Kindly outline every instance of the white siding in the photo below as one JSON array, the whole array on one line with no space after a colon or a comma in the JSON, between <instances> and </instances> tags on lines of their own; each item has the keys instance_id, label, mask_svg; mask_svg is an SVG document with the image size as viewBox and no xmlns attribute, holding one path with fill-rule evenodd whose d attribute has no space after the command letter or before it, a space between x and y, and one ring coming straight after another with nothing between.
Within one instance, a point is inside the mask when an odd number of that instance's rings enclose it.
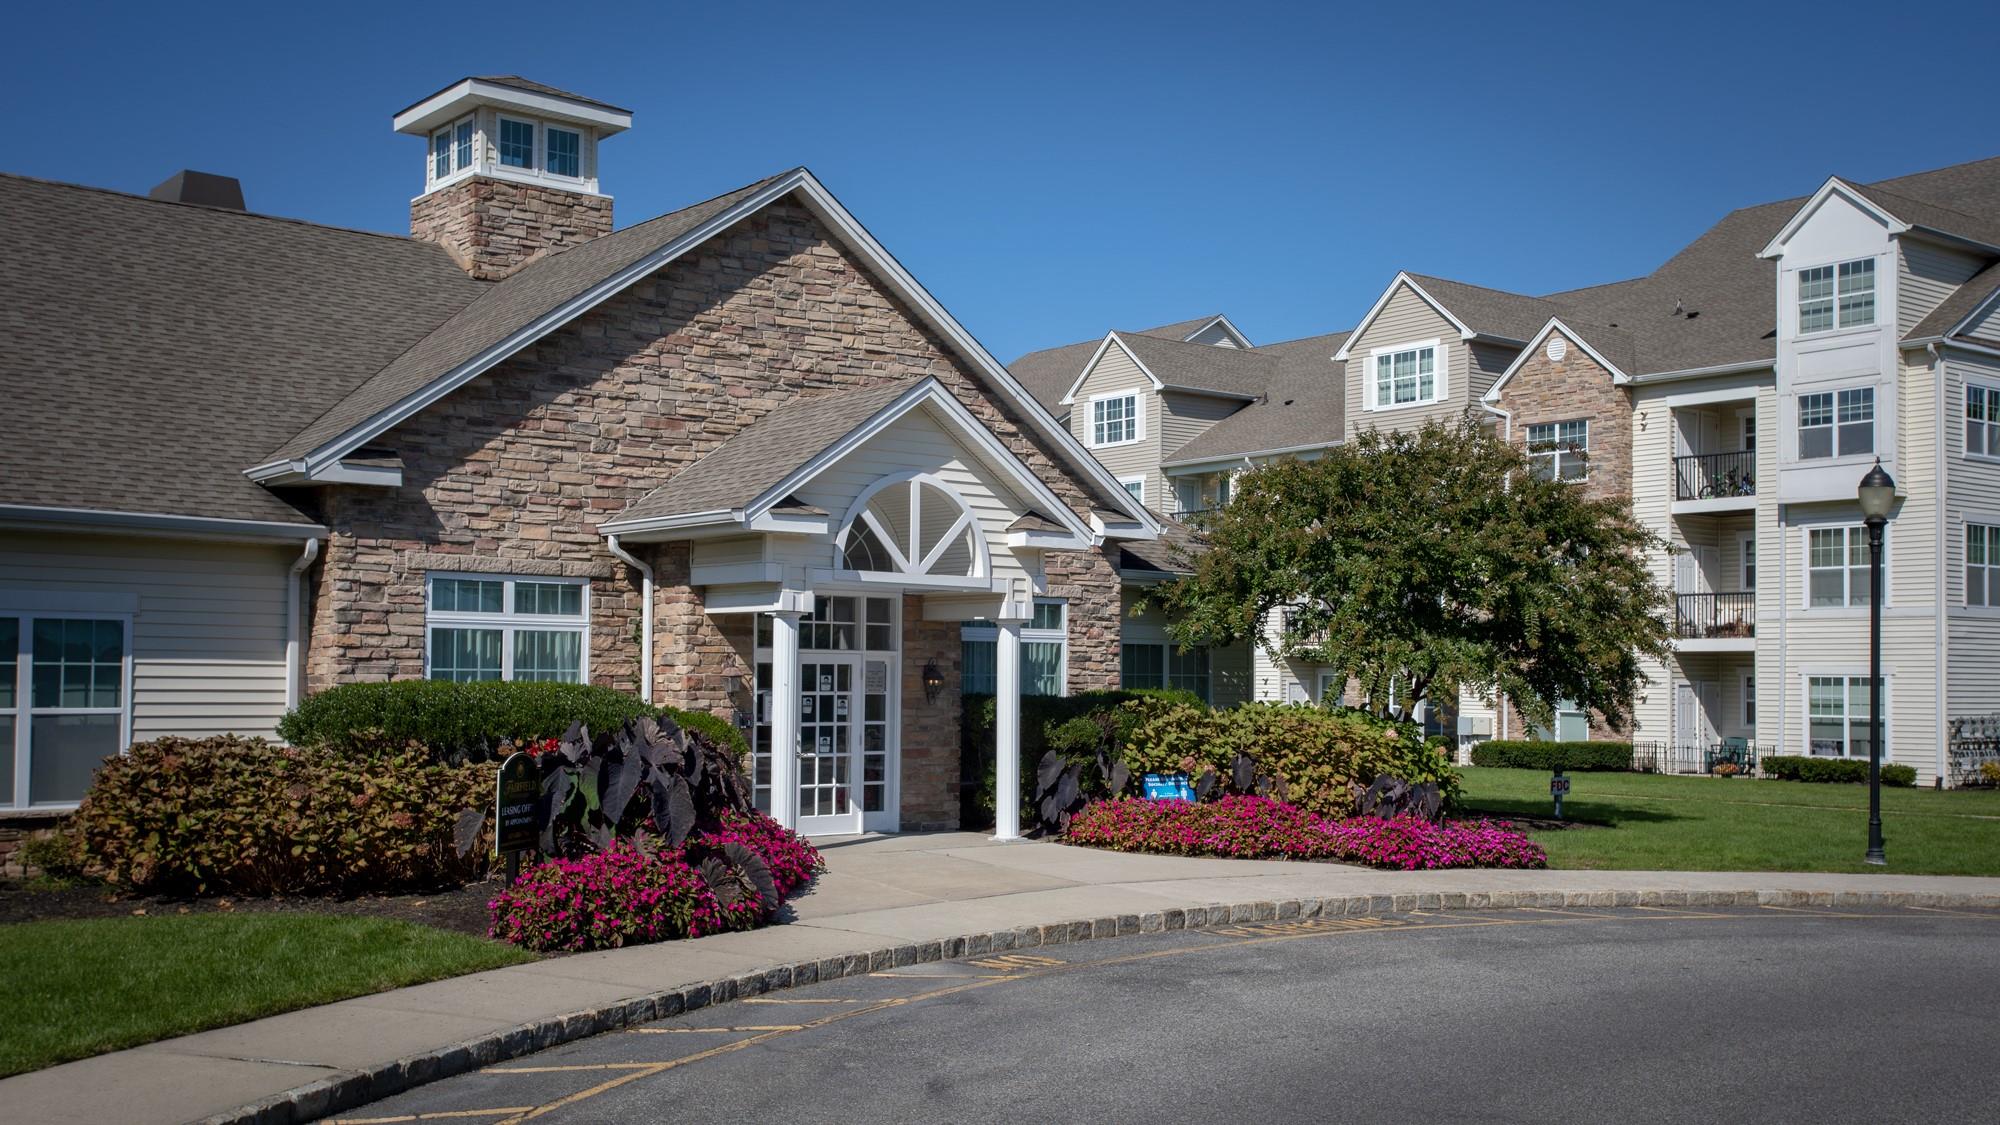
<instances>
[{"instance_id":1,"label":"white siding","mask_svg":"<svg viewBox=\"0 0 2000 1125\"><path fill-rule=\"evenodd\" d=\"M189 542L149 538L8 532L0 536L0 592L27 596L66 594L138 597L130 641L133 664L132 730L135 741L168 735L197 736L225 733L272 736L286 704L285 621L289 565L298 558L298 548Z\"/></svg>"},{"instance_id":2,"label":"white siding","mask_svg":"<svg viewBox=\"0 0 2000 1125\"><path fill-rule=\"evenodd\" d=\"M1106 348L1095 365L1089 368L1075 393L1073 406L1069 407L1072 433L1118 478L1145 476L1145 505L1156 511L1167 510L1161 496L1166 484L1160 471L1162 416L1161 399L1144 373L1124 350L1114 344ZM1127 444L1102 447L1092 446L1093 412L1090 403L1093 396L1128 390L1136 392L1143 421L1140 441Z\"/></svg>"},{"instance_id":3,"label":"white siding","mask_svg":"<svg viewBox=\"0 0 2000 1125\"><path fill-rule=\"evenodd\" d=\"M1921 242L1913 242L1907 236L1898 239L1898 278L1896 310L1899 336L1905 336L1927 315L1959 286L1979 271L1983 260L1970 254Z\"/></svg>"},{"instance_id":4,"label":"white siding","mask_svg":"<svg viewBox=\"0 0 2000 1125\"><path fill-rule=\"evenodd\" d=\"M1967 607L1965 592L1965 525L1969 522L2000 526L2000 463L1965 455L1964 389L1969 380L2000 387L2000 360L1952 352L1945 365L1943 442L1946 466L1946 519L1944 529L1944 584L1948 626L1946 714L1951 718L2000 713L2000 609Z\"/></svg>"}]
</instances>

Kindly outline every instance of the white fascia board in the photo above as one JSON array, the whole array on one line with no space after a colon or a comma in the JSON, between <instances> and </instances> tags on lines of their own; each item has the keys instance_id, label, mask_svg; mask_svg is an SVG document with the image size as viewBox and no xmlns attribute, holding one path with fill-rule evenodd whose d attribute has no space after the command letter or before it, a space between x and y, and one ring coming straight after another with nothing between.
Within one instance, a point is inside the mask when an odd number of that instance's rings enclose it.
<instances>
[{"instance_id":1,"label":"white fascia board","mask_svg":"<svg viewBox=\"0 0 2000 1125\"><path fill-rule=\"evenodd\" d=\"M783 564L769 562L692 565L689 572L689 584L703 586L726 585L774 584L783 583Z\"/></svg>"},{"instance_id":2,"label":"white fascia board","mask_svg":"<svg viewBox=\"0 0 2000 1125\"><path fill-rule=\"evenodd\" d=\"M570 322L739 221L798 187L805 173L800 170L783 177L583 293L529 323L506 338L301 459L268 463L245 471L250 478L261 483L284 471L312 472L315 468L336 461L533 343Z\"/></svg>"},{"instance_id":3,"label":"white fascia board","mask_svg":"<svg viewBox=\"0 0 2000 1125\"><path fill-rule=\"evenodd\" d=\"M1392 283L1388 286L1356 327L1352 329L1340 348L1332 358L1336 361L1346 361L1352 347L1384 309L1395 293L1398 286L1406 285L1451 324L1459 333L1461 339L1472 339L1479 336L1425 290L1406 273L1399 271Z\"/></svg>"},{"instance_id":4,"label":"white fascia board","mask_svg":"<svg viewBox=\"0 0 2000 1125\"><path fill-rule=\"evenodd\" d=\"M1852 205L1869 214L1885 225L1891 234L1902 234L1912 229L1912 225L1887 212L1837 177L1830 177L1787 222L1766 246L1756 254L1761 259L1769 259L1781 256L1786 245L1827 200L1837 194Z\"/></svg>"},{"instance_id":5,"label":"white fascia board","mask_svg":"<svg viewBox=\"0 0 2000 1125\"><path fill-rule=\"evenodd\" d=\"M0 505L0 525L25 529L66 531L128 532L168 536L249 541L291 542L328 536L328 529L322 525L150 513L20 505Z\"/></svg>"},{"instance_id":6,"label":"white fascia board","mask_svg":"<svg viewBox=\"0 0 2000 1125\"><path fill-rule=\"evenodd\" d=\"M1183 337L1183 342L1189 341L1219 323L1244 349L1254 349L1255 345L1250 341L1248 337L1229 320L1226 315L1218 315L1195 330Z\"/></svg>"},{"instance_id":7,"label":"white fascia board","mask_svg":"<svg viewBox=\"0 0 2000 1125\"><path fill-rule=\"evenodd\" d=\"M711 587L704 592L702 611L709 615L728 613L811 612L815 605L815 594L809 590L798 590L766 585L731 588Z\"/></svg>"},{"instance_id":8,"label":"white fascia board","mask_svg":"<svg viewBox=\"0 0 2000 1125\"><path fill-rule=\"evenodd\" d=\"M495 105L517 110L525 114L593 126L602 138L629 129L633 119L630 113L582 103L569 99L468 78L397 114L391 121L395 132L427 136L436 127L459 118L479 106Z\"/></svg>"},{"instance_id":9,"label":"white fascia board","mask_svg":"<svg viewBox=\"0 0 2000 1125\"><path fill-rule=\"evenodd\" d=\"M1012 550L1080 550L1088 548L1091 544L1088 538L1066 533L1041 530L1021 530L1007 533L1005 543Z\"/></svg>"},{"instance_id":10,"label":"white fascia board","mask_svg":"<svg viewBox=\"0 0 2000 1125\"><path fill-rule=\"evenodd\" d=\"M765 511L750 516L743 521L745 527L752 531L776 534L813 535L830 534L834 529L833 518L829 515L788 515Z\"/></svg>"},{"instance_id":11,"label":"white fascia board","mask_svg":"<svg viewBox=\"0 0 2000 1125\"><path fill-rule=\"evenodd\" d=\"M1089 525L1094 535L1101 540L1114 540L1147 541L1158 539L1160 530L1157 524L1150 528L1135 521L1113 522L1104 521L1098 513L1092 512L1089 521Z\"/></svg>"},{"instance_id":12,"label":"white fascia board","mask_svg":"<svg viewBox=\"0 0 2000 1125\"><path fill-rule=\"evenodd\" d=\"M1552 332L1561 331L1567 341L1582 350L1611 374L1615 385L1623 385L1631 382L1631 377L1581 338L1580 334L1561 322L1560 318L1552 317L1521 349L1516 357L1482 397L1483 402L1496 402L1500 400L1502 390L1520 368L1536 354L1543 343Z\"/></svg>"},{"instance_id":13,"label":"white fascia board","mask_svg":"<svg viewBox=\"0 0 2000 1125\"><path fill-rule=\"evenodd\" d=\"M1191 385L1177 384L1162 384L1160 389L1164 390L1201 395L1207 397L1219 398L1247 402L1257 402L1263 395L1227 391Z\"/></svg>"},{"instance_id":14,"label":"white fascia board","mask_svg":"<svg viewBox=\"0 0 2000 1125\"><path fill-rule=\"evenodd\" d=\"M1630 383L1637 385L1642 385L1720 375L1763 371L1775 373L1775 360L1756 360L1698 368L1648 373L1631 376Z\"/></svg>"},{"instance_id":15,"label":"white fascia board","mask_svg":"<svg viewBox=\"0 0 2000 1125\"><path fill-rule=\"evenodd\" d=\"M1337 438L1326 441L1255 450L1206 458L1163 462L1162 470L1179 470L1167 474L1177 476L1192 475L1209 468L1224 468L1247 462L1254 458L1332 449L1343 444L1342 439Z\"/></svg>"},{"instance_id":16,"label":"white fascia board","mask_svg":"<svg viewBox=\"0 0 2000 1125\"><path fill-rule=\"evenodd\" d=\"M1155 392L1166 386L1125 343L1116 331L1108 333L1090 359L1083 367L1075 380L1059 401L1060 405L1074 405L1076 394L1107 350L1115 344L1147 378Z\"/></svg>"},{"instance_id":17,"label":"white fascia board","mask_svg":"<svg viewBox=\"0 0 2000 1125\"><path fill-rule=\"evenodd\" d=\"M744 509L718 509L709 511L633 520L612 520L598 525L599 535L616 535L638 541L650 533L716 528L740 531L744 520Z\"/></svg>"}]
</instances>

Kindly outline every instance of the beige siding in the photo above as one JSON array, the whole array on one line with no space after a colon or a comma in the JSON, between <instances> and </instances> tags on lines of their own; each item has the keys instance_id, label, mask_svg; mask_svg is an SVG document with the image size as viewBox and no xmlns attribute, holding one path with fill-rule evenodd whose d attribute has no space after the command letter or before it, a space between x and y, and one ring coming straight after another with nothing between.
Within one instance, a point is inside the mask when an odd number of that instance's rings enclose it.
<instances>
[{"instance_id":1,"label":"beige siding","mask_svg":"<svg viewBox=\"0 0 2000 1125\"><path fill-rule=\"evenodd\" d=\"M1477 341L1469 342L1468 356L1469 388L1466 403L1468 407L1478 403L1484 395L1513 362L1520 352L1519 348Z\"/></svg>"},{"instance_id":2,"label":"beige siding","mask_svg":"<svg viewBox=\"0 0 2000 1125\"><path fill-rule=\"evenodd\" d=\"M1470 351L1452 324L1407 286L1401 284L1363 334L1349 341L1346 364L1347 440L1366 428L1415 429L1434 419L1454 419L1463 414L1473 400L1467 389L1472 382ZM1372 377L1374 349L1411 344L1436 339L1445 357L1441 365L1446 377L1445 397L1434 403L1375 410L1367 410L1369 381ZM1481 374L1489 386L1491 377Z\"/></svg>"},{"instance_id":3,"label":"beige siding","mask_svg":"<svg viewBox=\"0 0 2000 1125\"><path fill-rule=\"evenodd\" d=\"M2000 344L2000 302L1997 302L1966 328L1965 334L1979 339Z\"/></svg>"},{"instance_id":4,"label":"beige siding","mask_svg":"<svg viewBox=\"0 0 2000 1125\"><path fill-rule=\"evenodd\" d=\"M1193 336L1189 337L1188 342L1233 348L1238 346L1236 339L1222 323L1217 321Z\"/></svg>"},{"instance_id":5,"label":"beige siding","mask_svg":"<svg viewBox=\"0 0 2000 1125\"><path fill-rule=\"evenodd\" d=\"M2000 525L2000 462L1965 455L1964 392L1968 380L2000 387L2000 361L1953 353L1945 364L1946 521L1944 531L1944 581L1948 626L1946 714L1951 718L2000 713L2000 609L1966 606L1965 561L1966 524Z\"/></svg>"},{"instance_id":6,"label":"beige siding","mask_svg":"<svg viewBox=\"0 0 2000 1125\"><path fill-rule=\"evenodd\" d=\"M1165 392L1160 395L1162 412L1160 442L1163 460L1170 460L1176 451L1217 422L1235 413L1247 404L1242 400L1179 392ZM1148 477L1148 505L1160 511L1171 511L1172 506L1164 500L1166 483L1163 474L1156 471ZM1155 493L1154 478L1159 478L1161 491ZM1156 495L1162 498L1158 503L1153 502Z\"/></svg>"},{"instance_id":7,"label":"beige siding","mask_svg":"<svg viewBox=\"0 0 2000 1125\"><path fill-rule=\"evenodd\" d=\"M132 620L132 731L135 741L168 735L198 736L223 733L272 736L285 707L287 581L297 548L232 544L206 544L161 539L9 532L0 536L0 597L31 604L39 597L137 598Z\"/></svg>"},{"instance_id":8,"label":"beige siding","mask_svg":"<svg viewBox=\"0 0 2000 1125\"><path fill-rule=\"evenodd\" d=\"M1162 414L1161 398L1145 374L1125 351L1115 345L1108 347L1088 371L1077 388L1070 411L1072 433L1118 478L1145 477L1145 504L1156 511L1165 511L1164 480L1160 474ZM1091 445L1093 433L1091 400L1095 396L1129 390L1138 393L1142 422L1140 440L1128 444L1100 447Z\"/></svg>"},{"instance_id":9,"label":"beige siding","mask_svg":"<svg viewBox=\"0 0 2000 1125\"><path fill-rule=\"evenodd\" d=\"M1898 239L1897 318L1899 335L1905 335L1961 284L1979 271L1983 260L1969 254L1905 238Z\"/></svg>"}]
</instances>

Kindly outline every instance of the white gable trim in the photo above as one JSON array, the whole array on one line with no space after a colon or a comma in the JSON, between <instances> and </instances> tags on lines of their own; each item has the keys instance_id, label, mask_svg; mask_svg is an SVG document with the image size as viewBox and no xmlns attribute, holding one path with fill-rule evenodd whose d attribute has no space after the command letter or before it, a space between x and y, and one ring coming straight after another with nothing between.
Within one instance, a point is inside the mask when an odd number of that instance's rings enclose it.
<instances>
[{"instance_id":1,"label":"white gable trim","mask_svg":"<svg viewBox=\"0 0 2000 1125\"><path fill-rule=\"evenodd\" d=\"M1191 341L1196 337L1219 323L1228 334L1238 342L1239 346L1245 349L1252 349L1256 346L1224 315L1218 315L1182 338L1183 342Z\"/></svg>"},{"instance_id":2,"label":"white gable trim","mask_svg":"<svg viewBox=\"0 0 2000 1125\"><path fill-rule=\"evenodd\" d=\"M1034 504L1044 505L1069 532L1064 544L1069 550L1095 546L1099 537L994 435L933 377L926 378L742 507L630 521L614 519L598 526L600 535L624 535L725 523L746 525L755 530L781 530L767 525L774 507L921 405L934 409L996 471L1003 475ZM813 531L831 522L815 518Z\"/></svg>"},{"instance_id":3,"label":"white gable trim","mask_svg":"<svg viewBox=\"0 0 2000 1125\"><path fill-rule=\"evenodd\" d=\"M1133 362L1149 381L1154 392L1166 386L1125 343L1116 331L1108 333L1059 402L1062 405L1074 405L1076 393L1087 379L1105 352L1114 345Z\"/></svg>"},{"instance_id":4,"label":"white gable trim","mask_svg":"<svg viewBox=\"0 0 2000 1125\"><path fill-rule=\"evenodd\" d=\"M1631 377L1589 344L1574 330L1557 318L1551 318L1522 349L1516 357L1482 397L1483 402L1496 402L1500 400L1502 390L1511 379L1540 349L1544 341L1552 332L1561 331L1567 341L1583 351L1612 375L1614 385L1623 385L1631 382Z\"/></svg>"},{"instance_id":5,"label":"white gable trim","mask_svg":"<svg viewBox=\"0 0 2000 1125\"><path fill-rule=\"evenodd\" d=\"M328 462L337 460L539 339L566 324L733 225L792 192L860 258L1045 438L1069 455L1074 470L1091 479L1103 493L1141 525L1140 539L1158 536L1162 526L1142 507L1131 502L1110 472L887 252L808 170L799 168L783 176L610 278L541 317L396 404L301 459L268 463L245 472L254 480L313 471Z\"/></svg>"},{"instance_id":6,"label":"white gable trim","mask_svg":"<svg viewBox=\"0 0 2000 1125\"><path fill-rule=\"evenodd\" d=\"M1422 300L1447 320L1459 333L1461 339L1470 340L1478 335L1425 290L1406 273L1399 271L1392 283L1387 287L1358 325L1351 331L1341 347L1332 358L1336 361L1346 361L1354 343L1363 335L1394 295L1398 287L1406 285Z\"/></svg>"},{"instance_id":7,"label":"white gable trim","mask_svg":"<svg viewBox=\"0 0 2000 1125\"><path fill-rule=\"evenodd\" d=\"M1838 177L1830 177L1787 222L1778 233L1758 254L1759 258L1768 259L1782 256L1786 245L1829 199L1837 195L1845 201L1884 224L1892 235L1899 235L1912 229L1912 224L1902 221L1873 202Z\"/></svg>"}]
</instances>

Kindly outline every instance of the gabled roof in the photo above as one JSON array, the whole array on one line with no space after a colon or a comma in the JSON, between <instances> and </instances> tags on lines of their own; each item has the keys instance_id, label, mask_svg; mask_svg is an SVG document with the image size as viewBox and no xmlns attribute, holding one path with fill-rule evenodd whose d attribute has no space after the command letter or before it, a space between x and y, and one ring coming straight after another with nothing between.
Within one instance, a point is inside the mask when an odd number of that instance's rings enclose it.
<instances>
[{"instance_id":1,"label":"gabled roof","mask_svg":"<svg viewBox=\"0 0 2000 1125\"><path fill-rule=\"evenodd\" d=\"M1520 343L1530 338L1550 316L1558 311L1551 303L1543 299L1426 275L1412 273L1405 276L1421 286L1421 290L1448 308L1453 318L1461 322L1477 336Z\"/></svg>"},{"instance_id":2,"label":"gabled roof","mask_svg":"<svg viewBox=\"0 0 2000 1125\"><path fill-rule=\"evenodd\" d=\"M1275 361L1256 350L1183 342L1144 336L1120 338L1125 348L1158 383L1162 389L1204 392L1230 397L1253 398L1264 390L1275 371Z\"/></svg>"},{"instance_id":3,"label":"gabled roof","mask_svg":"<svg viewBox=\"0 0 2000 1125\"><path fill-rule=\"evenodd\" d=\"M1852 186L1859 194L1915 229L1957 240L1972 243L1984 249L2000 251L2000 222L1991 217L1973 216L1936 203L1915 199L1878 185L1857 184Z\"/></svg>"},{"instance_id":4,"label":"gabled roof","mask_svg":"<svg viewBox=\"0 0 2000 1125\"><path fill-rule=\"evenodd\" d=\"M1034 515L1052 511L1057 530L1069 532L1078 548L1094 541L1090 528L932 376L914 380L898 380L866 388L793 398L751 424L599 528L604 534L623 534L720 524L752 522L786 501L796 502L795 493L890 425L915 410L925 407L1031 504Z\"/></svg>"},{"instance_id":5,"label":"gabled roof","mask_svg":"<svg viewBox=\"0 0 2000 1125\"><path fill-rule=\"evenodd\" d=\"M1525 345L1482 397L1483 402L1500 402L1505 387L1525 364L1541 352L1543 343L1551 334L1559 332L1579 347L1610 374L1614 383L1623 384L1630 381L1629 365L1631 348L1629 335L1617 329L1604 326L1591 326L1588 334L1558 318L1551 318Z\"/></svg>"},{"instance_id":6,"label":"gabled roof","mask_svg":"<svg viewBox=\"0 0 2000 1125\"><path fill-rule=\"evenodd\" d=\"M312 526L315 521L287 499L246 480L241 472L486 291L436 245L404 238L0 174L0 365L0 503Z\"/></svg>"},{"instance_id":7,"label":"gabled roof","mask_svg":"<svg viewBox=\"0 0 2000 1125\"><path fill-rule=\"evenodd\" d=\"M1120 544L1116 566L1122 576L1144 579L1159 578L1188 573L1190 569L1180 561L1180 556L1201 550L1201 540L1198 534L1186 524L1169 517L1161 517L1162 533L1156 540Z\"/></svg>"},{"instance_id":8,"label":"gabled roof","mask_svg":"<svg viewBox=\"0 0 2000 1125\"><path fill-rule=\"evenodd\" d=\"M1008 365L1010 371L1046 409L1059 410L1063 399L1085 366L1102 347L1104 337L1092 339L1026 353ZM1189 320L1133 331L1119 330L1122 336L1139 336L1184 341L1220 320L1228 323L1225 316L1215 314Z\"/></svg>"},{"instance_id":9,"label":"gabled roof","mask_svg":"<svg viewBox=\"0 0 2000 1125\"><path fill-rule=\"evenodd\" d=\"M1273 376L1259 399L1215 423L1179 448L1167 451L1162 461L1166 466L1191 465L1271 453L1298 451L1340 443L1344 430L1344 367L1331 359L1350 335L1342 332L1264 345L1255 351L1274 360Z\"/></svg>"},{"instance_id":10,"label":"gabled roof","mask_svg":"<svg viewBox=\"0 0 2000 1125\"><path fill-rule=\"evenodd\" d=\"M1993 305L2000 302L2000 261L1996 261L1957 288L1905 335L1904 342L1926 342L1954 337L1964 331L1972 321Z\"/></svg>"}]
</instances>

